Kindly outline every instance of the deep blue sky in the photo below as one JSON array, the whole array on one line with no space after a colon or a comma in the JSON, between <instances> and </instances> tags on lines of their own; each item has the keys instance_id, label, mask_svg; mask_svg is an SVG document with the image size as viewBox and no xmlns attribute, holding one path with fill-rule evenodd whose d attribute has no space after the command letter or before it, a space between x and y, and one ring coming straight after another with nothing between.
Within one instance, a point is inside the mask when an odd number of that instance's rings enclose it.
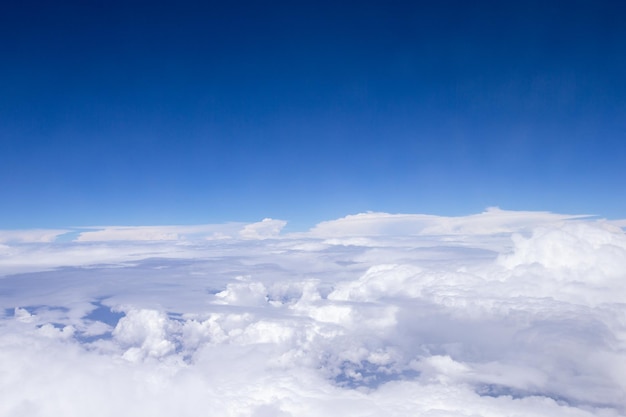
<instances>
[{"instance_id":1,"label":"deep blue sky","mask_svg":"<svg viewBox=\"0 0 626 417\"><path fill-rule=\"evenodd\" d=\"M367 210L455 215L478 212L488 206L591 214L626 218L626 5L617 1L507 1L353 2L297 1L293 2L25 1L0 7L0 228L47 227L105 224L205 223L273 217L292 221L296 226Z\"/></svg>"}]
</instances>

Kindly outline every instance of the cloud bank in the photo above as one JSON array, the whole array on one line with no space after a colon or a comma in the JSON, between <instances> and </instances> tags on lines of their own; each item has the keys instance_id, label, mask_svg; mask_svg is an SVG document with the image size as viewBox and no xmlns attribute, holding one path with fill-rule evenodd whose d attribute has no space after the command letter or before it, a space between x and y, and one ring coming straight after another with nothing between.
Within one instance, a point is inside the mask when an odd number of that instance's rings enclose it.
<instances>
[{"instance_id":1,"label":"cloud bank","mask_svg":"<svg viewBox=\"0 0 626 417\"><path fill-rule=\"evenodd\" d=\"M13 240L0 247L0 392L0 416L218 415L223 416L487 416L620 416L626 414L626 239L620 223L576 216L492 209L477 215L453 218L434 216L367 213L321 223L307 233L281 234L284 221L267 219L255 224L141 228L100 228L80 232L74 242Z\"/></svg>"}]
</instances>

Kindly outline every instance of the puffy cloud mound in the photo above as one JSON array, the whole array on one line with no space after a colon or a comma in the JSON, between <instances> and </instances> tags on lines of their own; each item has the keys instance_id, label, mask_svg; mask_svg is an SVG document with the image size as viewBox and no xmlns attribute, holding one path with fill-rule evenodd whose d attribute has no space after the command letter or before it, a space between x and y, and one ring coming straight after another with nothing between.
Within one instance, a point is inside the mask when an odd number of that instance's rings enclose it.
<instances>
[{"instance_id":1,"label":"puffy cloud mound","mask_svg":"<svg viewBox=\"0 0 626 417\"><path fill-rule=\"evenodd\" d=\"M526 237L516 234L512 237L515 247L514 253L502 258L502 263L509 267L537 264L550 269L561 269L572 273L583 272L581 279L588 280L590 271L598 272L607 277L619 277L626 268L626 237L619 229L603 223L591 224L578 222L534 229L531 236Z\"/></svg>"},{"instance_id":2,"label":"puffy cloud mound","mask_svg":"<svg viewBox=\"0 0 626 417\"><path fill-rule=\"evenodd\" d=\"M286 224L286 222L281 220L277 220L266 218L259 222L247 225L238 234L245 239L264 239L278 236L282 229Z\"/></svg>"},{"instance_id":3,"label":"puffy cloud mound","mask_svg":"<svg viewBox=\"0 0 626 417\"><path fill-rule=\"evenodd\" d=\"M626 412L626 309L626 239L620 223L546 213L510 212L492 209L477 215L457 218L370 213L322 223L308 233L281 235L284 222L271 220L233 227L228 240L206 238L215 228L155 241L137 239L90 242L14 242L3 246L0 255L0 300L5 307L0 318L0 416L218 415L223 416L499 416L623 416Z\"/></svg>"}]
</instances>

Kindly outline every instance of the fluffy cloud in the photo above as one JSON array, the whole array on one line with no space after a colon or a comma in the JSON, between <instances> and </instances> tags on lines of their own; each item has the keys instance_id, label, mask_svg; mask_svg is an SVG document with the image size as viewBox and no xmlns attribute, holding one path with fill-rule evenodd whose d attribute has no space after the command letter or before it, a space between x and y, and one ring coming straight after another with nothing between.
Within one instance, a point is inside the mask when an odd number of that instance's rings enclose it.
<instances>
[{"instance_id":1,"label":"fluffy cloud","mask_svg":"<svg viewBox=\"0 0 626 417\"><path fill-rule=\"evenodd\" d=\"M286 224L286 222L281 220L277 220L266 218L259 222L247 225L239 232L240 237L247 239L262 239L276 237L279 235L282 229Z\"/></svg>"},{"instance_id":2,"label":"fluffy cloud","mask_svg":"<svg viewBox=\"0 0 626 417\"><path fill-rule=\"evenodd\" d=\"M227 416L499 416L622 416L626 411L626 314L622 306L626 293L626 239L620 223L546 213L509 212L493 209L481 214L458 218L370 213L322 223L306 234L280 235L284 222L267 219L254 225L238 226L229 240L206 240L203 235L178 240L52 243L34 245L10 242L0 253L0 302L5 308L0 324L0 416L165 415L195 416L206 413ZM34 261L29 273L13 274L16 266L7 260L18 253L21 264ZM40 254L56 259L45 264L64 268L42 271L37 265Z\"/></svg>"}]
</instances>

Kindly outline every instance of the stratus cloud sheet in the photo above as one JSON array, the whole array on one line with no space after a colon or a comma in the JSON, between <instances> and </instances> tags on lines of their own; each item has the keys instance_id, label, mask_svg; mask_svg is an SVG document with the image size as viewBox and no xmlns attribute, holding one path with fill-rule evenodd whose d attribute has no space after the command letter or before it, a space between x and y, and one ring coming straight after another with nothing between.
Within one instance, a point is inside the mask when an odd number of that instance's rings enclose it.
<instances>
[{"instance_id":1,"label":"stratus cloud sheet","mask_svg":"<svg viewBox=\"0 0 626 417\"><path fill-rule=\"evenodd\" d=\"M109 416L113 415L298 417L303 416L526 416L620 416L626 414L626 238L619 222L541 212L515 212L492 209L478 215L453 218L421 215L361 214L321 223L307 233L281 234L285 221L266 219L258 223L208 226L102 227L85 230L0 232L0 416ZM61 237L74 232L73 242Z\"/></svg>"}]
</instances>

